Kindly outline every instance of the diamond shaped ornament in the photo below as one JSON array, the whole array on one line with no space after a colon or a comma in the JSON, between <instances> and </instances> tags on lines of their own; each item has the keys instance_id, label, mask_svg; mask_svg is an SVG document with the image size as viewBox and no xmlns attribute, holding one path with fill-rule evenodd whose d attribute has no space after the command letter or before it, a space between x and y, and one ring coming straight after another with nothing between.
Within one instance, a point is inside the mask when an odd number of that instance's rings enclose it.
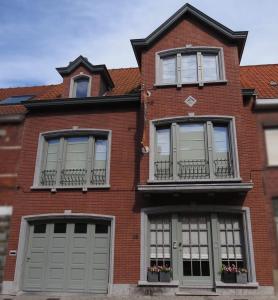
<instances>
[{"instance_id":1,"label":"diamond shaped ornament","mask_svg":"<svg viewBox=\"0 0 278 300\"><path fill-rule=\"evenodd\" d=\"M192 107L197 101L194 97L190 96L184 101L189 107Z\"/></svg>"}]
</instances>

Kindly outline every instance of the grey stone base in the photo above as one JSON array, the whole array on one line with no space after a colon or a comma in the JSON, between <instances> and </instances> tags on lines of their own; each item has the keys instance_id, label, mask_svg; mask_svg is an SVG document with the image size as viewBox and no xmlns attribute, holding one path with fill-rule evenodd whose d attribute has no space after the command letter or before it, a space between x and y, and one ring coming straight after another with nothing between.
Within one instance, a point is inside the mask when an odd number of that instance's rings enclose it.
<instances>
[{"instance_id":1,"label":"grey stone base","mask_svg":"<svg viewBox=\"0 0 278 300\"><path fill-rule=\"evenodd\" d=\"M8 299L29 300L45 300L50 298L62 300L69 300L78 299L82 300L105 299L118 300L122 299L131 300L146 300L154 298L158 300L175 300L179 299L194 300L271 300L277 300L278 298L274 296L274 288L271 286L263 286L254 288L233 288L225 287L217 288L216 291L205 292L198 288L183 288L164 286L139 286L136 284L116 284L111 287L109 295L78 294L76 293L67 294L57 293L40 293L36 292L32 293L16 292L13 288L14 285L12 281L4 281L3 286L2 295L0 295L0 300Z\"/></svg>"}]
</instances>

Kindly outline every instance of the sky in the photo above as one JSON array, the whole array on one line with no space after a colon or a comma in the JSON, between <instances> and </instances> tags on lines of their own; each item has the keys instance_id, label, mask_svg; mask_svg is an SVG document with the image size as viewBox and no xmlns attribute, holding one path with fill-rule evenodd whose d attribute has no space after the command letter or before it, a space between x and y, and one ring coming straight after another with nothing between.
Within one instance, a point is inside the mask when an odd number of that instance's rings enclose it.
<instances>
[{"instance_id":1,"label":"sky","mask_svg":"<svg viewBox=\"0 0 278 300\"><path fill-rule=\"evenodd\" d=\"M62 80L55 68L65 66L81 54L86 57L94 64L105 64L109 68L136 67L137 63L129 39L138 38L144 38L186 3L186 1L176 0L47 0L0 0L0 87L27 86L58 83ZM278 0L190 0L189 3L234 31L243 30L249 31L248 37L241 63L241 65L278 63Z\"/></svg>"}]
</instances>

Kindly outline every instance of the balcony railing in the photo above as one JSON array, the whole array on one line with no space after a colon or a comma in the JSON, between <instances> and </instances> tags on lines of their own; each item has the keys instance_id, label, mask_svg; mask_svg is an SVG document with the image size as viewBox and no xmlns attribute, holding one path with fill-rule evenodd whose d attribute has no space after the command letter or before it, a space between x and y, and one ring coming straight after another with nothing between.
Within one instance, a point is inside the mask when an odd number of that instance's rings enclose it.
<instances>
[{"instance_id":1,"label":"balcony railing","mask_svg":"<svg viewBox=\"0 0 278 300\"><path fill-rule=\"evenodd\" d=\"M91 172L91 184L96 185L104 185L106 182L106 169L93 169Z\"/></svg>"},{"instance_id":2,"label":"balcony railing","mask_svg":"<svg viewBox=\"0 0 278 300\"><path fill-rule=\"evenodd\" d=\"M166 180L175 180L173 179L182 180L193 180L226 179L234 177L234 170L232 161L228 159L216 159L210 164L213 166L210 166L209 160L203 159L195 159L191 160L183 160L177 161L175 167L173 167L173 161L158 161L154 162L154 179L159 181ZM173 170L176 170L176 174L173 173Z\"/></svg>"},{"instance_id":3,"label":"balcony railing","mask_svg":"<svg viewBox=\"0 0 278 300\"><path fill-rule=\"evenodd\" d=\"M178 177L181 179L200 179L209 178L210 175L209 164L207 160L199 159L195 159L193 160L186 160L178 161L177 166L178 164Z\"/></svg>"},{"instance_id":4,"label":"balcony railing","mask_svg":"<svg viewBox=\"0 0 278 300\"><path fill-rule=\"evenodd\" d=\"M217 178L230 178L234 177L233 166L231 161L227 159L217 159L215 160L214 161L214 173Z\"/></svg>"},{"instance_id":5,"label":"balcony railing","mask_svg":"<svg viewBox=\"0 0 278 300\"><path fill-rule=\"evenodd\" d=\"M69 186L73 186L77 185L79 186L81 185L85 185L87 181L86 174L87 176L87 170L85 169L63 169L61 172L61 177L60 181L61 185Z\"/></svg>"},{"instance_id":6,"label":"balcony railing","mask_svg":"<svg viewBox=\"0 0 278 300\"><path fill-rule=\"evenodd\" d=\"M55 170L44 170L41 172L40 183L43 186L51 186L55 185L56 181L56 177L57 171Z\"/></svg>"},{"instance_id":7,"label":"balcony railing","mask_svg":"<svg viewBox=\"0 0 278 300\"><path fill-rule=\"evenodd\" d=\"M172 161L156 161L154 164L154 175L156 180L167 180L172 179L173 175Z\"/></svg>"}]
</instances>

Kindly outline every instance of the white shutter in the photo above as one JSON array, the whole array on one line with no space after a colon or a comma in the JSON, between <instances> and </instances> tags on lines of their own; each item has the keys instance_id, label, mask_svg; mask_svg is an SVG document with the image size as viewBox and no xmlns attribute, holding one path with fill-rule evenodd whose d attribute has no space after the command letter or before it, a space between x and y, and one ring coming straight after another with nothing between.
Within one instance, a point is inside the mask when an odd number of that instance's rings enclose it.
<instances>
[{"instance_id":1,"label":"white shutter","mask_svg":"<svg viewBox=\"0 0 278 300\"><path fill-rule=\"evenodd\" d=\"M65 169L86 169L87 160L88 144L88 137L72 137L66 139L66 146L65 165Z\"/></svg>"},{"instance_id":2,"label":"white shutter","mask_svg":"<svg viewBox=\"0 0 278 300\"><path fill-rule=\"evenodd\" d=\"M176 83L176 56L170 56L172 57L167 57L161 58L162 64L162 82L165 83Z\"/></svg>"},{"instance_id":3,"label":"white shutter","mask_svg":"<svg viewBox=\"0 0 278 300\"><path fill-rule=\"evenodd\" d=\"M206 81L214 81L219 80L219 70L218 55L216 54L206 54L204 55L203 56L203 80Z\"/></svg>"},{"instance_id":4,"label":"white shutter","mask_svg":"<svg viewBox=\"0 0 278 300\"><path fill-rule=\"evenodd\" d=\"M199 81L198 80L197 75L197 59L196 54L192 54L190 55L183 55L181 59L181 79L182 83L195 82Z\"/></svg>"}]
</instances>

